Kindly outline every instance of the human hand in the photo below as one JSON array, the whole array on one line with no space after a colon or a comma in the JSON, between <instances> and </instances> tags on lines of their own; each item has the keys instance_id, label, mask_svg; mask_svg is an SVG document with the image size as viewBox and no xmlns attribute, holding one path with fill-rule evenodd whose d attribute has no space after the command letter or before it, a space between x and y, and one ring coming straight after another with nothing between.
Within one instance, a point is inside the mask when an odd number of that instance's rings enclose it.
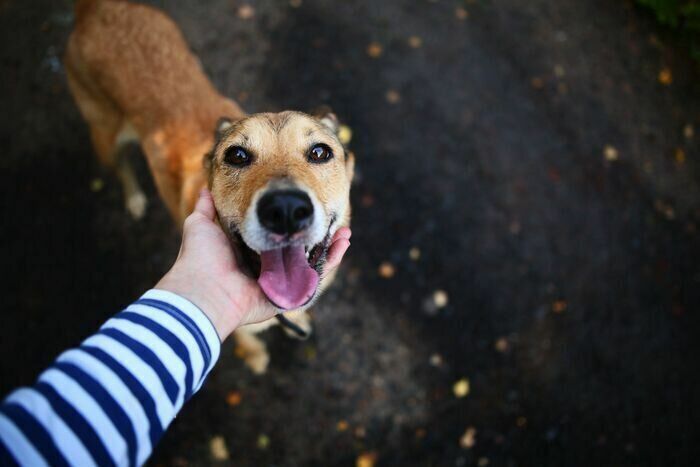
<instances>
[{"instance_id":1,"label":"human hand","mask_svg":"<svg viewBox=\"0 0 700 467\"><path fill-rule=\"evenodd\" d=\"M263 321L272 317L280 311L270 304L260 289L256 281L242 273L237 263L229 240L219 225L215 222L216 212L211 195L205 188L201 193L193 212L185 221L183 229L183 238L179 254L173 266L158 283L155 288L173 292L189 300L202 310L210 319L222 341L240 325ZM325 274L330 274L340 263L345 252L350 244L349 239L352 233L348 227L338 229L332 240L325 267Z\"/></svg>"}]
</instances>

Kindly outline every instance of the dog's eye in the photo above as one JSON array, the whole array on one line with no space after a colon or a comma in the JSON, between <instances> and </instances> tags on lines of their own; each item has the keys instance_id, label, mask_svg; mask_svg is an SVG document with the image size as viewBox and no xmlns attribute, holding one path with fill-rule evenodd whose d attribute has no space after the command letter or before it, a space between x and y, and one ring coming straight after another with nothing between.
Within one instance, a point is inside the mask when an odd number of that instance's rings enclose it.
<instances>
[{"instance_id":1,"label":"dog's eye","mask_svg":"<svg viewBox=\"0 0 700 467\"><path fill-rule=\"evenodd\" d=\"M251 159L249 155L245 150L237 146L233 146L226 149L224 155L224 161L230 165L239 166L245 165L249 163Z\"/></svg>"},{"instance_id":2,"label":"dog's eye","mask_svg":"<svg viewBox=\"0 0 700 467\"><path fill-rule=\"evenodd\" d=\"M325 162L333 158L333 153L330 147L324 144L315 144L311 149L308 154L309 161L317 163Z\"/></svg>"}]
</instances>

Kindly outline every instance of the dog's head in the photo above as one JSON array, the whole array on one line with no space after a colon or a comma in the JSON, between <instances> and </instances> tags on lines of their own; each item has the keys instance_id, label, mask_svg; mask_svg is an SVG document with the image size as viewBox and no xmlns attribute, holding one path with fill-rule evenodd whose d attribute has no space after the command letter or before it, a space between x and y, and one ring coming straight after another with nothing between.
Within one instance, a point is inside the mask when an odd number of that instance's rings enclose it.
<instances>
[{"instance_id":1,"label":"dog's head","mask_svg":"<svg viewBox=\"0 0 700 467\"><path fill-rule=\"evenodd\" d=\"M209 174L209 183L221 224L233 241L238 243L242 262L258 280L262 290L274 305L283 309L296 309L308 305L322 288L323 267L331 238L337 229L349 222L349 195L355 159L345 149L337 137L338 123L333 114L316 117L297 112L286 111L279 113L261 113L233 122L223 119L219 122L215 146L204 162Z\"/></svg>"}]
</instances>

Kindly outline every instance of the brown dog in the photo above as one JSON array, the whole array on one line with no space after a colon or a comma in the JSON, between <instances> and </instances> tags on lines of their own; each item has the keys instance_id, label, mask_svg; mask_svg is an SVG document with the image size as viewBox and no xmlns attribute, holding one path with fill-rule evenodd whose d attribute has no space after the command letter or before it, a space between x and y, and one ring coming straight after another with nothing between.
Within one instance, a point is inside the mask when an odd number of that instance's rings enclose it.
<instances>
[{"instance_id":1,"label":"brown dog","mask_svg":"<svg viewBox=\"0 0 700 467\"><path fill-rule=\"evenodd\" d=\"M159 193L180 226L193 207L201 187L210 186L222 227L238 246L245 267L254 275L273 308L295 311L284 314L305 331L311 331L305 311L331 281L333 274L324 275L324 263L331 241L340 228L348 225L350 216L349 194L355 160L337 139L337 121L332 114L319 118L297 112L266 113L247 116L236 103L220 95L205 76L196 57L190 51L176 25L163 13L151 7L117 0L77 0L76 23L68 43L65 64L69 85L79 108L90 127L93 144L101 163L114 169L123 185L126 208L137 219L145 214L146 199L127 160L119 156L124 143L139 141L145 154ZM269 359L263 343L253 334L275 323L273 319L263 323L243 327L236 332L239 348L251 369L264 373Z\"/></svg>"}]
</instances>

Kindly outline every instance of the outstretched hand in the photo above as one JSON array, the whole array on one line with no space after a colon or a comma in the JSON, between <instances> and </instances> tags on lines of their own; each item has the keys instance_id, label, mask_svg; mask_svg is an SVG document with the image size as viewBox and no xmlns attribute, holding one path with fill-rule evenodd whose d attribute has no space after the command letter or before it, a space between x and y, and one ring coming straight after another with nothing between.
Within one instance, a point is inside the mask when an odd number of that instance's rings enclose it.
<instances>
[{"instance_id":1,"label":"outstretched hand","mask_svg":"<svg viewBox=\"0 0 700 467\"><path fill-rule=\"evenodd\" d=\"M221 228L216 222L216 212L211 195L208 190L203 189L192 214L185 220L181 247L177 258L171 269L157 284L156 288L173 292L189 300L199 307L211 320L222 341L240 325L263 321L273 316L280 311L270 304L255 281L243 273L237 264L231 243ZM351 230L344 226L338 230L332 239L324 272L328 274L338 267L350 243Z\"/></svg>"}]
</instances>

